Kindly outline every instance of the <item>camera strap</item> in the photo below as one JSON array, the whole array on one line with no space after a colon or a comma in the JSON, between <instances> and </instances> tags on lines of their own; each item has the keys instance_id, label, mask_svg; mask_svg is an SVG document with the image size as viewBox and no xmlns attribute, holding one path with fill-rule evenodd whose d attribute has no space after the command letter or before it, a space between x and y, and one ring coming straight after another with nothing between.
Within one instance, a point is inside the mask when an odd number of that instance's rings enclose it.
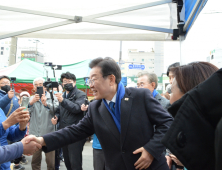
<instances>
[{"instance_id":1,"label":"camera strap","mask_svg":"<svg viewBox=\"0 0 222 170\"><path fill-rule=\"evenodd\" d=\"M13 98L12 98L9 111L8 112L6 116L7 117L8 117L12 109L13 105Z\"/></svg>"}]
</instances>

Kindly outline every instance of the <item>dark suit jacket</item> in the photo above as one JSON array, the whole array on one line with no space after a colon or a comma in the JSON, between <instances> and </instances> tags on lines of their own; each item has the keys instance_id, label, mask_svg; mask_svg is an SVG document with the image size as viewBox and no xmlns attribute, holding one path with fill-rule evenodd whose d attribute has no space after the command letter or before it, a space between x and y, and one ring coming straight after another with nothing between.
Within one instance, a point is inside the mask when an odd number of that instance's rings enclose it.
<instances>
[{"instance_id":1,"label":"dark suit jacket","mask_svg":"<svg viewBox=\"0 0 222 170\"><path fill-rule=\"evenodd\" d=\"M63 146L83 139L95 133L97 136L100 142L104 152L106 164L108 170L135 170L134 164L139 158L141 154L134 155L132 152L141 147L144 147L155 158L148 170L154 170L158 167L166 163L166 159L162 154L165 148L160 141L172 123L172 118L162 107L157 100L153 98L150 91L146 89L126 88L125 95L121 102L121 132L120 134L111 116L102 100L95 101L89 105L88 112L84 118L77 125L73 125L56 132L43 136L47 147L43 147L43 150L47 152L51 151ZM153 125L156 125L156 129L154 133Z\"/></svg>"},{"instance_id":2,"label":"dark suit jacket","mask_svg":"<svg viewBox=\"0 0 222 170\"><path fill-rule=\"evenodd\" d=\"M170 149L171 152L177 156L177 157L184 165L188 170L214 170L216 165L217 170L222 170L222 149L222 121L220 121L222 116L222 68L205 81L194 88L187 93L179 100L172 104L172 105L168 110L175 118L170 128L164 137L162 141L165 146Z\"/></svg>"}]
</instances>

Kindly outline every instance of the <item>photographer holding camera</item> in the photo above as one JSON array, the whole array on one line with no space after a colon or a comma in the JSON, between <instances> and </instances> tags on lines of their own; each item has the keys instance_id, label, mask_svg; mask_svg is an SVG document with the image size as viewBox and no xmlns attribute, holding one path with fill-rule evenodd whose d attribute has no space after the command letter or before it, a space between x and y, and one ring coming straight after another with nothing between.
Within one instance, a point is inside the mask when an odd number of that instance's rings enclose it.
<instances>
[{"instance_id":1,"label":"photographer holding camera","mask_svg":"<svg viewBox=\"0 0 222 170\"><path fill-rule=\"evenodd\" d=\"M52 104L52 100L49 92L46 91L45 87L43 87L44 79L40 77L41 78L36 78L33 82L34 87L34 91L38 93L37 89L41 89L42 94L36 94L30 98L29 103L29 111L31 116L29 134L37 136L41 136L51 132L55 131L55 126L51 124L51 119L54 115L54 112L57 108L59 104L57 99L54 96L54 101ZM40 170L41 168L42 152L41 148L40 150L33 154L32 161L31 165L33 170ZM55 168L55 151L51 151L53 152L45 153L46 157L47 169L50 170L54 170Z\"/></svg>"}]
</instances>

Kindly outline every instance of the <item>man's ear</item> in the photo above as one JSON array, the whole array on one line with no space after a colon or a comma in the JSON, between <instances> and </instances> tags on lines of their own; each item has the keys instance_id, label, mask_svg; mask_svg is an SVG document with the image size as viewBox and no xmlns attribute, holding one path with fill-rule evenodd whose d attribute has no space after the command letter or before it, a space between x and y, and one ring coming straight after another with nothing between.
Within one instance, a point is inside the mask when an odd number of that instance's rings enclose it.
<instances>
[{"instance_id":1,"label":"man's ear","mask_svg":"<svg viewBox=\"0 0 222 170\"><path fill-rule=\"evenodd\" d=\"M151 86L155 89L156 84L157 83L153 82L152 81Z\"/></svg>"},{"instance_id":2,"label":"man's ear","mask_svg":"<svg viewBox=\"0 0 222 170\"><path fill-rule=\"evenodd\" d=\"M110 85L114 85L115 83L116 78L113 74L109 76L110 81Z\"/></svg>"}]
</instances>

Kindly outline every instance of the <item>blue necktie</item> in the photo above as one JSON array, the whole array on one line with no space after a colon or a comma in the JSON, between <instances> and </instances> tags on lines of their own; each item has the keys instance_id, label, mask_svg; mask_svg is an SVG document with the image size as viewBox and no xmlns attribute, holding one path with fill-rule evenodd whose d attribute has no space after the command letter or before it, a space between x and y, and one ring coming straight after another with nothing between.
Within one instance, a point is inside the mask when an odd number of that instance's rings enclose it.
<instances>
[{"instance_id":1,"label":"blue necktie","mask_svg":"<svg viewBox=\"0 0 222 170\"><path fill-rule=\"evenodd\" d=\"M111 101L109 104L109 106L113 114L115 115L115 103Z\"/></svg>"}]
</instances>

